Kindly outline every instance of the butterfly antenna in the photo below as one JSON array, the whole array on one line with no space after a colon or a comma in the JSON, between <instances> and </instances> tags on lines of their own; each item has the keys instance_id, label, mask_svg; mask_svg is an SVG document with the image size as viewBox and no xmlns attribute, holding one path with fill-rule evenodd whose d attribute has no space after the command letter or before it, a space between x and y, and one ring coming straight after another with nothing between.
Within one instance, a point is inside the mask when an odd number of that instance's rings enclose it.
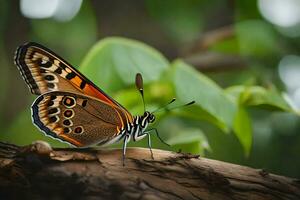
<instances>
[{"instance_id":1,"label":"butterfly antenna","mask_svg":"<svg viewBox=\"0 0 300 200\"><path fill-rule=\"evenodd\" d=\"M173 98L172 100L163 106L158 108L155 110L150 113L154 113L166 108L166 107L176 101L176 98Z\"/></svg>"},{"instance_id":2,"label":"butterfly antenna","mask_svg":"<svg viewBox=\"0 0 300 200\"><path fill-rule=\"evenodd\" d=\"M167 108L167 106L174 102L176 100L174 97L169 103L157 109L150 113L152 113L157 112L163 110L161 109L166 109L168 111L176 109L187 106L191 105L195 103L195 101L192 101L183 105L178 106L171 108Z\"/></svg>"},{"instance_id":3,"label":"butterfly antenna","mask_svg":"<svg viewBox=\"0 0 300 200\"><path fill-rule=\"evenodd\" d=\"M142 75L139 73L137 73L136 76L136 81L135 79L136 86L140 93L142 98L144 108L144 112L146 111L145 104L144 96L143 81Z\"/></svg>"},{"instance_id":4,"label":"butterfly antenna","mask_svg":"<svg viewBox=\"0 0 300 200\"><path fill-rule=\"evenodd\" d=\"M180 108L191 105L195 103L195 101L192 101L183 105L181 105L171 108L166 108L168 111Z\"/></svg>"}]
</instances>

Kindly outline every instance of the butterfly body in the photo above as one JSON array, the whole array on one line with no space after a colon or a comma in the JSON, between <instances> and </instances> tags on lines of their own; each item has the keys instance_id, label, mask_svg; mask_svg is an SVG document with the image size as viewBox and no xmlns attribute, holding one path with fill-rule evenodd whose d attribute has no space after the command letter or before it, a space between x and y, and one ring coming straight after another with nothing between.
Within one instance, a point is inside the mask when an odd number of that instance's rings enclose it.
<instances>
[{"instance_id":1,"label":"butterfly body","mask_svg":"<svg viewBox=\"0 0 300 200\"><path fill-rule=\"evenodd\" d=\"M146 131L146 130L149 124L154 122L156 120L155 119L154 115L147 111L144 114L144 115L134 117L133 123L129 123L125 125L123 129L121 129L117 137L116 137L109 141L105 143L99 144L105 146L106 145L119 142L120 141L123 139L124 141L129 142L132 138L134 142L135 141L138 141L142 139L147 136L149 131L151 131L152 130Z\"/></svg>"},{"instance_id":2,"label":"butterfly body","mask_svg":"<svg viewBox=\"0 0 300 200\"><path fill-rule=\"evenodd\" d=\"M20 46L17 50L15 56L15 62L24 80L33 94L39 95L34 102L31 107L33 123L46 135L81 148L88 147L94 145L105 145L117 142L123 140L123 159L125 155L126 146L131 138L136 141L148 136L148 144L151 151L150 136L150 131L154 130L158 136L156 129L146 130L149 124L154 122L155 118L153 114L147 111L142 116L133 116L121 105L109 96L68 63L52 51L41 45L36 43L31 42ZM142 86L142 78L140 74L136 78L138 83Z\"/></svg>"},{"instance_id":3,"label":"butterfly body","mask_svg":"<svg viewBox=\"0 0 300 200\"><path fill-rule=\"evenodd\" d=\"M154 122L155 120L155 118L153 114L147 111L141 116L135 116L132 124L127 124L127 126L124 130L129 138L129 139L132 138L133 140L134 141L138 141L142 139L146 136L145 132L149 124Z\"/></svg>"}]
</instances>

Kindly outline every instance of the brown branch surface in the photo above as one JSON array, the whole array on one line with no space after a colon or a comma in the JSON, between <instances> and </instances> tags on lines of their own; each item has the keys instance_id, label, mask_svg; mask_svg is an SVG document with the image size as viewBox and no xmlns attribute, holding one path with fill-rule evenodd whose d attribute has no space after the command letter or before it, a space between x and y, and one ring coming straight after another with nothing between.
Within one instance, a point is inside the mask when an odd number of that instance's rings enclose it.
<instances>
[{"instance_id":1,"label":"brown branch surface","mask_svg":"<svg viewBox=\"0 0 300 200\"><path fill-rule=\"evenodd\" d=\"M160 150L153 150L155 160L152 160L148 149L140 148L128 148L127 153L126 166L122 166L120 149L99 150L91 149L52 149L46 142L37 142L32 145L24 147L0 143L0 199L144 199L154 200L159 199L199 199L204 200L225 199L253 199L257 200L268 199L300 199L300 181L291 178L270 174L266 171L204 158L195 155L176 153Z\"/></svg>"}]
</instances>

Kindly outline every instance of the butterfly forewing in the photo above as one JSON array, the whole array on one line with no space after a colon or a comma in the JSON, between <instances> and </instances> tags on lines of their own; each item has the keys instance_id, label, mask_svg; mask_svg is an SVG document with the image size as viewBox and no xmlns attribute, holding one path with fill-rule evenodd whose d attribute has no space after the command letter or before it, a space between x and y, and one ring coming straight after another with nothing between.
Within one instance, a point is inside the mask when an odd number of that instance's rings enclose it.
<instances>
[{"instance_id":1,"label":"butterfly forewing","mask_svg":"<svg viewBox=\"0 0 300 200\"><path fill-rule=\"evenodd\" d=\"M107 95L83 75L68 63L60 57L50 50L45 47L41 45L36 43L31 42L23 45L18 48L16 52L15 58L15 62L19 69L25 81L33 94L43 94L47 92L54 91L63 91L76 93L83 94L97 98L111 105L111 106L120 108L124 113L128 122L132 122L132 117L130 113L123 107L118 103Z\"/></svg>"},{"instance_id":2,"label":"butterfly forewing","mask_svg":"<svg viewBox=\"0 0 300 200\"><path fill-rule=\"evenodd\" d=\"M120 130L123 126L123 120L120 114L121 110L116 109L105 102L94 98L67 92L49 92L38 97L32 105L32 112L33 122L47 135L67 142L79 147L84 147L99 143L103 144L111 140L120 134Z\"/></svg>"}]
</instances>

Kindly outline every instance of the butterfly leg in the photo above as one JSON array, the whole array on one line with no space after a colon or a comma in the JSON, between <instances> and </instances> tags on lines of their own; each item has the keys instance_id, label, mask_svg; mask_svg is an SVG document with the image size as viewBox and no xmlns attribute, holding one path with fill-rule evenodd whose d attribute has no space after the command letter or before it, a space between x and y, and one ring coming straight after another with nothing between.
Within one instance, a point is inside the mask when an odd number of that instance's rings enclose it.
<instances>
[{"instance_id":1,"label":"butterfly leg","mask_svg":"<svg viewBox=\"0 0 300 200\"><path fill-rule=\"evenodd\" d=\"M122 158L123 162L123 166L125 166L125 161L126 149L128 140L130 136L126 135L125 135L124 139L123 148L123 157Z\"/></svg>"},{"instance_id":2,"label":"butterfly leg","mask_svg":"<svg viewBox=\"0 0 300 200\"><path fill-rule=\"evenodd\" d=\"M170 146L168 143L164 142L162 138L160 136L156 128L152 128L148 130L144 133L147 133L149 135L150 132L153 131L155 132L159 140L163 143L168 146Z\"/></svg>"},{"instance_id":3,"label":"butterfly leg","mask_svg":"<svg viewBox=\"0 0 300 200\"><path fill-rule=\"evenodd\" d=\"M137 141L142 139L147 136L148 136L148 146L151 154L151 158L154 159L152 150L151 139L150 133L148 131L142 132L144 131L136 131L134 135L133 133L133 137L132 135L134 141Z\"/></svg>"},{"instance_id":4,"label":"butterfly leg","mask_svg":"<svg viewBox=\"0 0 300 200\"><path fill-rule=\"evenodd\" d=\"M147 133L148 139L148 145L151 155L151 157L154 161L154 156L153 155L151 143L151 138L149 133Z\"/></svg>"}]
</instances>

